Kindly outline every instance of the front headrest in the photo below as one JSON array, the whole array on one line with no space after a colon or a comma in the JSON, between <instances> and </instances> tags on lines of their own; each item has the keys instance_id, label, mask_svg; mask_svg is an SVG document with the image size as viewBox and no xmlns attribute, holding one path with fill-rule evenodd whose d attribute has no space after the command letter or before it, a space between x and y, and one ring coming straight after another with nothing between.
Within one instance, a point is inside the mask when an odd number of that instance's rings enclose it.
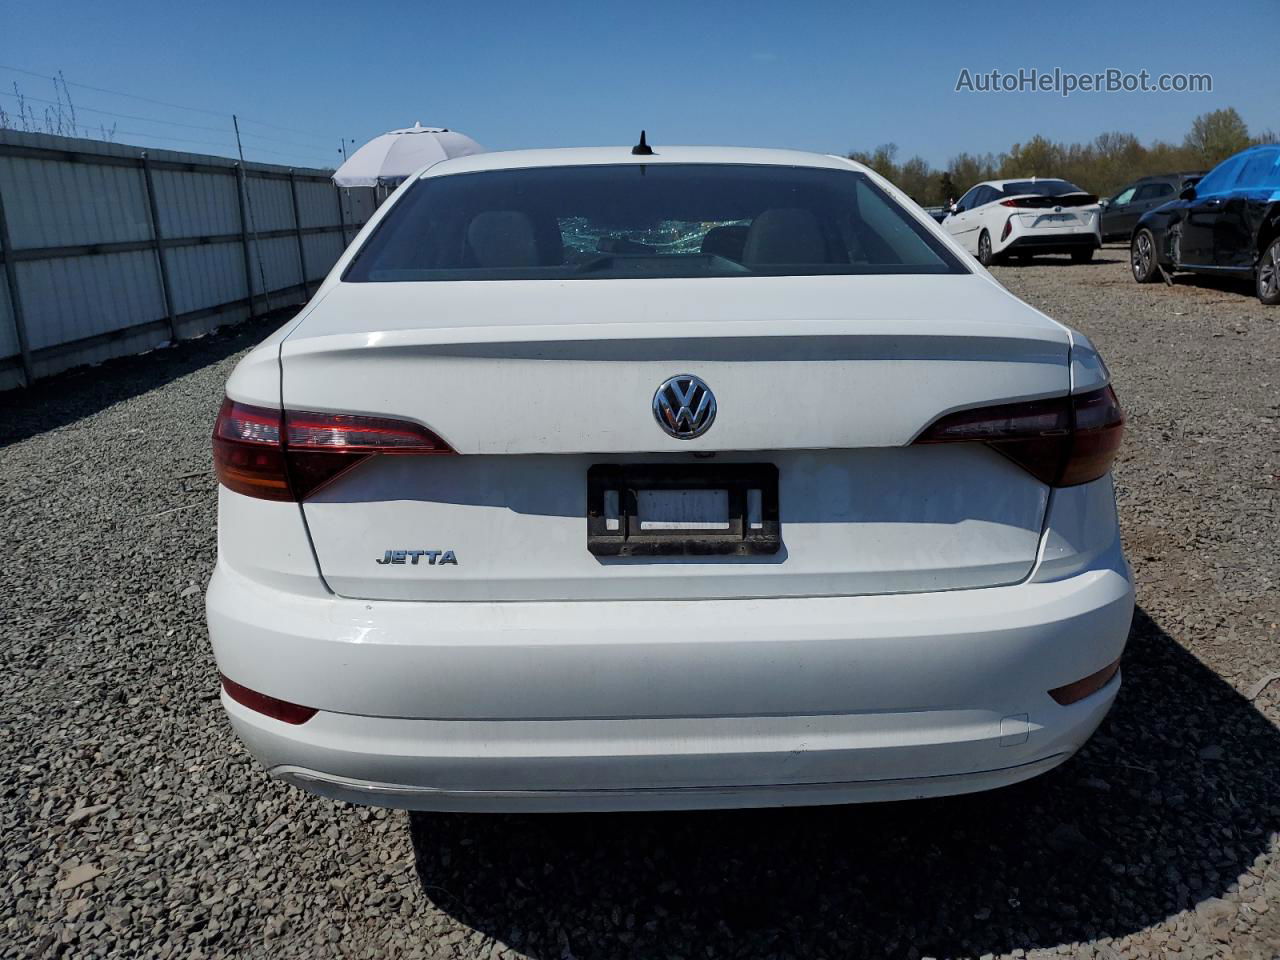
<instances>
[{"instance_id":1,"label":"front headrest","mask_svg":"<svg viewBox=\"0 0 1280 960\"><path fill-rule=\"evenodd\" d=\"M467 244L478 265L482 267L499 268L526 267L539 265L535 226L531 217L522 211L486 211L473 218L467 229Z\"/></svg>"},{"instance_id":2,"label":"front headrest","mask_svg":"<svg viewBox=\"0 0 1280 960\"><path fill-rule=\"evenodd\" d=\"M743 257L743 264L779 265L788 264L819 264L828 262L826 245L817 217L809 210L801 208L770 208L755 217L748 230Z\"/></svg>"}]
</instances>

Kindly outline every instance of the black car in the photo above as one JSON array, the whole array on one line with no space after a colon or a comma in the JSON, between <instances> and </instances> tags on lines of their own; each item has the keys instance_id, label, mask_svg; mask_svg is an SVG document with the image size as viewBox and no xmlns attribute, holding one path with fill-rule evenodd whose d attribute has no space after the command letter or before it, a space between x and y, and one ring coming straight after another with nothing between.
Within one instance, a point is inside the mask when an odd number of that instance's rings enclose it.
<instances>
[{"instance_id":1,"label":"black car","mask_svg":"<svg viewBox=\"0 0 1280 960\"><path fill-rule=\"evenodd\" d=\"M1251 148L1224 160L1195 185L1184 188L1177 199L1141 216L1131 238L1131 270L1138 283L1154 282L1164 272L1181 271L1253 278L1260 301L1270 305L1280 304L1280 145L1269 144Z\"/></svg>"},{"instance_id":2,"label":"black car","mask_svg":"<svg viewBox=\"0 0 1280 960\"><path fill-rule=\"evenodd\" d=\"M1149 176L1141 178L1126 186L1111 198L1102 200L1101 232L1103 241L1128 240L1134 227L1143 214L1173 199L1187 186L1195 184L1203 175L1203 171Z\"/></svg>"}]
</instances>

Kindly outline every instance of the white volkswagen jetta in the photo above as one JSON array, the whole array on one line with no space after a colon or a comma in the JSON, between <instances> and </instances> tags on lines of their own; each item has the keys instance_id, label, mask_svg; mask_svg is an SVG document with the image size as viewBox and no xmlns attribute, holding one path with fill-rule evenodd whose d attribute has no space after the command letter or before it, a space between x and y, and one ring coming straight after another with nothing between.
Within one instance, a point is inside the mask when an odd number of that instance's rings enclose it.
<instances>
[{"instance_id":1,"label":"white volkswagen jetta","mask_svg":"<svg viewBox=\"0 0 1280 960\"><path fill-rule=\"evenodd\" d=\"M327 796L382 805L441 810L643 809L850 802L951 794L1010 784L1059 765L1086 741L1112 704L1134 601L1108 474L1124 423L1104 365L1087 339L1019 301L979 268L905 196L868 169L840 158L771 150L602 148L483 154L439 163L407 182L364 228L305 310L238 364L212 437L219 487L219 556L206 604L225 708L241 738L273 775Z\"/></svg>"},{"instance_id":2,"label":"white volkswagen jetta","mask_svg":"<svg viewBox=\"0 0 1280 960\"><path fill-rule=\"evenodd\" d=\"M1027 260L1037 254L1070 254L1074 262L1088 262L1101 244L1101 209L1096 198L1064 179L1024 179L989 181L976 185L961 198L942 221L943 229L949 233L984 266L1012 256Z\"/></svg>"}]
</instances>

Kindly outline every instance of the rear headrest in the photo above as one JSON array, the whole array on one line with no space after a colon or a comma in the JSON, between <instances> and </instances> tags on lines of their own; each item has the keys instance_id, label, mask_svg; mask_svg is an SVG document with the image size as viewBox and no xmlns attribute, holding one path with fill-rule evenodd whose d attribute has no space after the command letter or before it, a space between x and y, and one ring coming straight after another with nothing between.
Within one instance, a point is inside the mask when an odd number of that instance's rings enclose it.
<instances>
[{"instance_id":1,"label":"rear headrest","mask_svg":"<svg viewBox=\"0 0 1280 960\"><path fill-rule=\"evenodd\" d=\"M535 228L532 218L522 211L486 211L473 218L467 229L467 241L470 251L479 266L496 268L539 266L538 247Z\"/></svg>"},{"instance_id":2,"label":"rear headrest","mask_svg":"<svg viewBox=\"0 0 1280 960\"><path fill-rule=\"evenodd\" d=\"M811 211L801 208L774 208L763 211L755 217L748 230L742 263L769 265L826 263L828 259L826 246L818 220Z\"/></svg>"},{"instance_id":3,"label":"rear headrest","mask_svg":"<svg viewBox=\"0 0 1280 960\"><path fill-rule=\"evenodd\" d=\"M704 254L721 256L737 262L742 262L745 244L749 228L745 225L730 224L712 228L704 236L699 250Z\"/></svg>"}]
</instances>

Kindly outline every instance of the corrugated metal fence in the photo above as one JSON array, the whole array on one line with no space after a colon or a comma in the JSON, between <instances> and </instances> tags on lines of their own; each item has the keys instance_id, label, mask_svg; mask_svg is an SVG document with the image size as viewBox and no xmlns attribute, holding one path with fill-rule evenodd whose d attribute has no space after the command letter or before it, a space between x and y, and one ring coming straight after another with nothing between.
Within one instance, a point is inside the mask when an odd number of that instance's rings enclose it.
<instances>
[{"instance_id":1,"label":"corrugated metal fence","mask_svg":"<svg viewBox=\"0 0 1280 960\"><path fill-rule=\"evenodd\" d=\"M325 171L249 163L242 166L230 159L0 129L0 343L0 391L78 365L143 351L292 303L304 302L375 208L373 189L337 190Z\"/></svg>"}]
</instances>

